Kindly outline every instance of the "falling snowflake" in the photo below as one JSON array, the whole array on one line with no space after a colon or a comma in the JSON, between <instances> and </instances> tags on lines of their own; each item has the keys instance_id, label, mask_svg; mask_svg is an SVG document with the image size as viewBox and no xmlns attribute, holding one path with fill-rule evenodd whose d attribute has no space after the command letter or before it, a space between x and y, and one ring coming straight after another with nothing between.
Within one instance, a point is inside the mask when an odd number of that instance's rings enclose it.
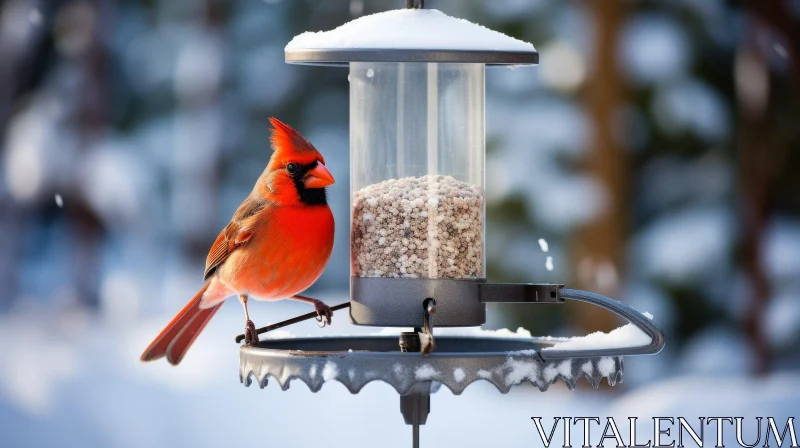
<instances>
[{"instance_id":1,"label":"falling snowflake","mask_svg":"<svg viewBox=\"0 0 800 448\"><path fill-rule=\"evenodd\" d=\"M782 45L781 44L776 42L773 46L773 47L777 54L783 58L787 58L788 54L788 52L786 48Z\"/></svg>"},{"instance_id":2,"label":"falling snowflake","mask_svg":"<svg viewBox=\"0 0 800 448\"><path fill-rule=\"evenodd\" d=\"M539 240L538 238L538 243L542 251L546 253L547 252L549 251L549 246L547 242L544 238L540 238Z\"/></svg>"},{"instance_id":3,"label":"falling snowflake","mask_svg":"<svg viewBox=\"0 0 800 448\"><path fill-rule=\"evenodd\" d=\"M554 268L553 264L553 260L552 256L547 256L545 266L548 271L552 271Z\"/></svg>"},{"instance_id":4,"label":"falling snowflake","mask_svg":"<svg viewBox=\"0 0 800 448\"><path fill-rule=\"evenodd\" d=\"M363 0L351 0L349 7L349 11L352 16L358 16L362 14L364 9L364 4Z\"/></svg>"},{"instance_id":5,"label":"falling snowflake","mask_svg":"<svg viewBox=\"0 0 800 448\"><path fill-rule=\"evenodd\" d=\"M35 9L31 9L28 15L29 22L33 25L38 25L42 22L42 17L41 13L38 9L34 8Z\"/></svg>"},{"instance_id":6,"label":"falling snowflake","mask_svg":"<svg viewBox=\"0 0 800 448\"><path fill-rule=\"evenodd\" d=\"M55 197L54 197L56 205L60 208L64 207L63 206L63 199L61 195L59 194L55 194Z\"/></svg>"}]
</instances>

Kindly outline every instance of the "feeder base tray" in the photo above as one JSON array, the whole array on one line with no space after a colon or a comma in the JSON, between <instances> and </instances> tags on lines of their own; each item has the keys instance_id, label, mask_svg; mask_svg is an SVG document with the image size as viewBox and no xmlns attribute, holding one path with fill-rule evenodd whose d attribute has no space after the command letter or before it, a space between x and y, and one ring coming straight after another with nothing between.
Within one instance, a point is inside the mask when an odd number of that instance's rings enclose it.
<instances>
[{"instance_id":1,"label":"feeder base tray","mask_svg":"<svg viewBox=\"0 0 800 448\"><path fill-rule=\"evenodd\" d=\"M400 352L397 337L346 337L278 339L261 341L257 346L242 346L240 350L240 379L248 387L254 380L263 389L271 376L283 390L288 389L292 380L299 379L316 393L326 381L339 381L352 393L357 393L370 381L383 381L395 388L400 395L406 395L430 388L432 382L442 384L458 395L470 384L479 380L491 382L501 393L507 393L512 386L528 382L544 391L560 377L571 390L582 377L586 377L592 387L597 388L604 376L611 386L622 381L622 356L604 356L548 359L547 351L542 352L542 348L552 345L552 341L538 338L521 339L436 336L436 351L423 357L420 353Z\"/></svg>"},{"instance_id":2,"label":"feeder base tray","mask_svg":"<svg viewBox=\"0 0 800 448\"><path fill-rule=\"evenodd\" d=\"M471 383L481 380L490 381L501 393L507 393L512 386L528 382L544 391L561 377L571 390L585 376L593 388L597 388L604 376L612 387L623 379L623 355L657 354L664 346L663 332L649 317L622 303L595 293L561 288L561 285L495 285L479 286L478 304L490 301L510 301L533 303L560 303L570 300L592 304L625 318L650 338L649 343L640 346L620 347L615 344L596 347L591 345L580 348L549 347L566 338L505 338L469 336L435 336L430 320L437 314L435 298L420 293L418 298L409 302L415 317L411 322L420 328L395 336L299 338L263 340L255 346L245 345L240 348L240 379L247 387L255 380L261 388L265 388L271 376L285 391L296 378L302 381L314 392L319 391L326 381L339 381L352 393L357 393L370 381L382 381L391 385L400 395L400 409L406 423L413 426L413 446L418 447L419 426L425 424L430 408L430 395L442 384L458 395ZM264 332L315 316L310 313L258 330ZM441 282L426 282L423 286L433 286L434 293ZM372 316L356 310L355 317ZM339 309L349 306L343 303L331 309ZM381 304L368 309L384 309Z\"/></svg>"}]
</instances>

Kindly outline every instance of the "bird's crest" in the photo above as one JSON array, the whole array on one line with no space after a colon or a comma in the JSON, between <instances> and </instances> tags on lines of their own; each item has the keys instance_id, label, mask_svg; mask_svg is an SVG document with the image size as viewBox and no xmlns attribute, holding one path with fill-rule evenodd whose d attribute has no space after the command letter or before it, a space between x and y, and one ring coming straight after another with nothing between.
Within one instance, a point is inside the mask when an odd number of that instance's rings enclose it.
<instances>
[{"instance_id":1,"label":"bird's crest","mask_svg":"<svg viewBox=\"0 0 800 448\"><path fill-rule=\"evenodd\" d=\"M273 127L270 140L274 151L286 154L293 154L297 155L304 154L319 154L315 147L304 137L297 131L290 126L271 116L269 119Z\"/></svg>"}]
</instances>

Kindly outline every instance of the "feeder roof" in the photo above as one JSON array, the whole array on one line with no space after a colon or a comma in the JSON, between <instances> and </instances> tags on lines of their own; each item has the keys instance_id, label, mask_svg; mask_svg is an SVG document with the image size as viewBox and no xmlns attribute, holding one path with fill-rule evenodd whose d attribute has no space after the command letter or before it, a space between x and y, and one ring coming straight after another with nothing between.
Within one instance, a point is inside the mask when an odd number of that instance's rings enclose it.
<instances>
[{"instance_id":1,"label":"feeder roof","mask_svg":"<svg viewBox=\"0 0 800 448\"><path fill-rule=\"evenodd\" d=\"M533 45L465 20L452 17L434 9L398 9L361 17L330 31L306 32L294 37L285 48L285 59L287 63L343 66L351 62L428 62L481 63L489 65L530 65L538 63L538 54Z\"/></svg>"}]
</instances>

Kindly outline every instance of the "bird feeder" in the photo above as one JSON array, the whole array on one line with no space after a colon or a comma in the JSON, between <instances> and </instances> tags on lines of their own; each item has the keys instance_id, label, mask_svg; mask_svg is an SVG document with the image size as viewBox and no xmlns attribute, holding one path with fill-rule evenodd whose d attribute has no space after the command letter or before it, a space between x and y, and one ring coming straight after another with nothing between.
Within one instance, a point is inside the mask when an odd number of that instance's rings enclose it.
<instances>
[{"instance_id":1,"label":"bird feeder","mask_svg":"<svg viewBox=\"0 0 800 448\"><path fill-rule=\"evenodd\" d=\"M341 337L268 340L241 348L240 376L247 385L255 378L263 388L271 375L285 389L292 379L301 379L315 392L326 380L337 379L355 394L369 381L382 380L394 386L401 396L401 410L407 423L414 426L414 444L418 443L418 425L425 423L429 411L431 386L440 382L457 394L476 379L492 382L502 393L520 382L529 382L543 390L561 377L571 389L584 376L595 388L604 376L611 385L622 379L622 355L658 353L665 344L661 330L647 317L627 305L595 293L565 289L563 284L512 284L487 282L485 252L485 71L487 67L536 65L540 58L532 45L434 10L422 9L422 1L408 1L407 8L362 17L329 32L299 34L285 47L286 63L349 67L350 104L351 280L349 305L352 325L414 328L395 337ZM558 338L437 337L436 327L476 327L486 322L486 302L560 304L567 300L582 301L623 316L650 338L648 343L630 347L557 348ZM323 371L338 373L325 379Z\"/></svg>"}]
</instances>

